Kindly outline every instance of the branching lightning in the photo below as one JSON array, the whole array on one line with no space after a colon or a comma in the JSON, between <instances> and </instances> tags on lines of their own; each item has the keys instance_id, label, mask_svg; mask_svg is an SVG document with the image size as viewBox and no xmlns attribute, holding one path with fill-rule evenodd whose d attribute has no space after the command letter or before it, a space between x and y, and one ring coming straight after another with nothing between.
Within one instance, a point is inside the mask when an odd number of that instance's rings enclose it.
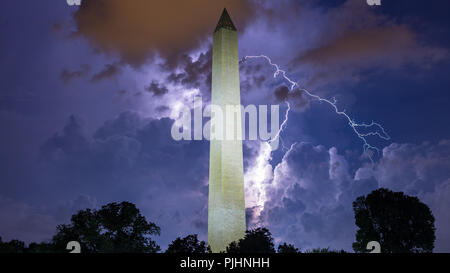
<instances>
[{"instance_id":1,"label":"branching lightning","mask_svg":"<svg viewBox=\"0 0 450 273\"><path fill-rule=\"evenodd\" d=\"M334 97L331 102L331 100L323 98L317 95L310 92L306 89L299 87L298 83L292 80L287 76L285 71L283 70L268 57L264 55L260 55L256 56L246 56L240 60L240 63L244 63L247 59L254 59L261 58L266 60L271 66L275 68L274 77L275 78L280 75L290 84L290 92L296 87L310 97L310 98L318 100L320 102L324 102L330 105L334 109L335 113L346 118L349 125L357 136L363 143L363 153L368 155L368 156L373 163L371 155L366 153L371 150L376 151L378 154L380 149L373 145L368 142L367 137L371 136L375 136L381 139L386 140L390 140L390 137L382 126L378 123L373 121L369 124L365 123L358 123L353 119L343 110L339 110L337 105L337 101ZM274 139L270 140L271 141L277 138L280 138L280 135L286 126L288 121L289 116L290 106L289 102L286 99L287 108L284 119ZM373 129L367 133L363 133L358 130L360 128Z\"/></svg>"}]
</instances>

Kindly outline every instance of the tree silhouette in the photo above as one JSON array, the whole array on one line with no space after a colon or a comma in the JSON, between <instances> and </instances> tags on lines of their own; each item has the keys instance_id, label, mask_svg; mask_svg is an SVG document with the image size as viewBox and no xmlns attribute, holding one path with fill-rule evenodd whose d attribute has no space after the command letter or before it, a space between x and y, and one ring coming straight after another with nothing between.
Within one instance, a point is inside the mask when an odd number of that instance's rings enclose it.
<instances>
[{"instance_id":1,"label":"tree silhouette","mask_svg":"<svg viewBox=\"0 0 450 273\"><path fill-rule=\"evenodd\" d=\"M435 236L434 218L428 206L420 202L418 198L405 195L401 192L393 192L387 189L381 188L372 192L366 196L359 196L353 203L353 208L355 215L355 222L359 229L356 234L356 242L353 243L353 249L357 252L366 252L366 246L369 241L378 241L381 246L381 253L433 252Z\"/></svg>"},{"instance_id":2,"label":"tree silhouette","mask_svg":"<svg viewBox=\"0 0 450 273\"><path fill-rule=\"evenodd\" d=\"M8 242L3 242L1 236L0 239L0 253L24 253L26 250L25 245L23 241L16 240L12 240Z\"/></svg>"},{"instance_id":3,"label":"tree silhouette","mask_svg":"<svg viewBox=\"0 0 450 273\"><path fill-rule=\"evenodd\" d=\"M209 253L211 252L205 241L199 241L197 237L197 234L192 234L194 235L189 235L183 238L178 237L170 244L169 244L168 248L165 253Z\"/></svg>"},{"instance_id":4,"label":"tree silhouette","mask_svg":"<svg viewBox=\"0 0 450 273\"><path fill-rule=\"evenodd\" d=\"M227 246L226 251L228 253L275 253L273 239L270 232L267 228L255 228L257 229L247 230L245 237L236 242L232 242Z\"/></svg>"},{"instance_id":5,"label":"tree silhouette","mask_svg":"<svg viewBox=\"0 0 450 273\"><path fill-rule=\"evenodd\" d=\"M99 210L92 210L90 209L82 210L72 216L71 220L71 224L57 226L57 233L53 238L53 243L57 251L62 251L66 252L66 246L69 241L78 241L81 246L81 251L89 253L94 252L121 252L136 253L140 252L151 253L159 251L160 247L150 238L150 235L160 235L160 228L153 223L146 221L134 204L127 202L121 203L112 203L105 205Z\"/></svg>"},{"instance_id":6,"label":"tree silhouette","mask_svg":"<svg viewBox=\"0 0 450 273\"><path fill-rule=\"evenodd\" d=\"M279 245L278 248L278 253L300 253L299 249L297 248L295 248L295 246L291 244L287 244L286 242L284 243Z\"/></svg>"},{"instance_id":7,"label":"tree silhouette","mask_svg":"<svg viewBox=\"0 0 450 273\"><path fill-rule=\"evenodd\" d=\"M335 250L328 248L330 247L325 248L322 248L318 247L320 248L316 248L310 249L305 251L305 253L340 253L338 254L348 253L342 249L340 250Z\"/></svg>"},{"instance_id":8,"label":"tree silhouette","mask_svg":"<svg viewBox=\"0 0 450 273\"><path fill-rule=\"evenodd\" d=\"M44 242L40 243L30 243L27 249L26 250L27 253L53 253L57 252L55 245L53 243L49 243ZM66 250L65 252L67 252Z\"/></svg>"}]
</instances>

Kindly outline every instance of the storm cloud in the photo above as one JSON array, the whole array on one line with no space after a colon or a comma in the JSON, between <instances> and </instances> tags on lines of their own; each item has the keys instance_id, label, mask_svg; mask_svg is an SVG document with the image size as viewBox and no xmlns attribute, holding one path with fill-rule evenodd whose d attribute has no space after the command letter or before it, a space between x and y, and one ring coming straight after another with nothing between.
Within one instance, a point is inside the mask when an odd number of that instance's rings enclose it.
<instances>
[{"instance_id":1,"label":"storm cloud","mask_svg":"<svg viewBox=\"0 0 450 273\"><path fill-rule=\"evenodd\" d=\"M381 13L374 12L372 9L368 9L364 1L349 0L319 16L324 23L319 29L321 29L314 42L314 46L296 53L295 57L290 61L290 67L303 66L308 66L314 71L314 75L309 78L306 84L310 86L321 86L339 81L357 82L361 80L365 71L369 69L397 70L408 65L413 65L419 67L426 68L450 57L449 52L447 48L429 44L424 41L425 37L423 33L416 31L410 21L397 21Z\"/></svg>"},{"instance_id":2,"label":"storm cloud","mask_svg":"<svg viewBox=\"0 0 450 273\"><path fill-rule=\"evenodd\" d=\"M90 80L93 84L94 83L107 79L112 78L119 74L121 71L121 69L119 65L117 64L106 64L103 69L97 73L92 76Z\"/></svg>"},{"instance_id":3,"label":"storm cloud","mask_svg":"<svg viewBox=\"0 0 450 273\"><path fill-rule=\"evenodd\" d=\"M135 112L127 111L104 123L90 136L85 133L83 122L75 116L70 117L61 132L49 137L41 147L39 169L48 185L52 187L52 191L61 193L61 198L74 199L78 207L89 207L93 204L127 200L137 204L147 218L161 226L163 234L159 241L164 245L180 235L178 231L205 234L205 225L200 223L205 221L207 204L208 146L204 141L176 141L171 138L170 131L173 120L166 118L158 120L144 118ZM51 213L52 217L64 215L66 220L72 210L66 209ZM69 208L75 205L67 204ZM187 210L186 204L190 204Z\"/></svg>"},{"instance_id":4,"label":"storm cloud","mask_svg":"<svg viewBox=\"0 0 450 273\"><path fill-rule=\"evenodd\" d=\"M266 180L260 190L265 197L264 205L257 218L250 218L250 225L259 225L268 226L278 242L286 241L293 242L299 247L305 249L317 246L350 249L353 241L356 229L351 203L359 196L364 195L379 187L383 187L415 196L430 207L436 219L436 251L448 251L450 223L447 210L450 198L450 160L449 155L450 141L444 140L434 144L428 142L419 145L411 144L391 144L383 149L383 156L377 164L364 166L352 172L347 158L339 153L335 147L328 149L323 146L304 143L295 144L292 148L274 168L270 179ZM252 191L255 186L250 185L247 190Z\"/></svg>"},{"instance_id":5,"label":"storm cloud","mask_svg":"<svg viewBox=\"0 0 450 273\"><path fill-rule=\"evenodd\" d=\"M245 105L280 104L280 118L284 118L286 99L293 107L280 138L280 149L272 153L260 148L268 145L255 141L244 141L244 160L248 226L265 225L272 231L277 241L293 243L300 248L325 247L350 249L356 230L351 205L353 199L378 187L385 187L417 196L430 207L436 218L436 251L450 251L450 241L448 209L450 200L448 126L450 89L448 48L447 3L428 5L411 1L385 1L381 7L369 7L364 0L329 1L189 0L154 1L140 0L85 0L80 7L70 6L64 1L29 1L24 5L12 0L5 0L0 13L6 24L2 24L0 100L1 149L0 180L0 235L4 240L19 239L29 242L49 239L57 224L67 223L71 214L80 209L99 206L112 202L129 201L135 203L147 219L161 226L163 232L156 239L163 249L176 237L196 233L205 241L207 232L208 166L208 141L176 142L170 137L170 129L181 105L192 106L193 96L202 95L204 105L208 104L211 88L211 36L222 9L226 6L238 30L240 56L265 54L303 88L330 100L336 96L338 108L359 122L379 121L396 143L385 141L375 142L382 152L371 165L361 154L362 144L343 117L338 116L328 104L309 99L300 89L287 90L290 85L263 59L248 59L240 64L241 102ZM401 2L407 2L408 8L403 9Z\"/></svg>"},{"instance_id":6,"label":"storm cloud","mask_svg":"<svg viewBox=\"0 0 450 273\"><path fill-rule=\"evenodd\" d=\"M85 37L99 50L109 53L119 53L123 62L137 66L141 65L156 54L168 59L169 64L176 63L180 53L187 52L199 45L212 33L222 10L226 6L239 29L243 30L254 14L255 7L251 1L243 0L214 1L204 0L197 0L183 1L179 0L163 1L132 0L128 1L116 0L91 0L82 2L81 6L74 15L77 28L76 35L81 35Z\"/></svg>"}]
</instances>

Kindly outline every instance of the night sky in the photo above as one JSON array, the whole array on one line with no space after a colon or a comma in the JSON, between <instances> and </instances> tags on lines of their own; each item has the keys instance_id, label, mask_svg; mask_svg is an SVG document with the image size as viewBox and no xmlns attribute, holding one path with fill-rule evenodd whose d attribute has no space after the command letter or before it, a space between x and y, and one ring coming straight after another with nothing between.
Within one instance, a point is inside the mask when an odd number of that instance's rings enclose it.
<instances>
[{"instance_id":1,"label":"night sky","mask_svg":"<svg viewBox=\"0 0 450 273\"><path fill-rule=\"evenodd\" d=\"M281 77L273 77L274 68L262 59L248 60L240 65L241 97L243 104L279 104L283 119L286 99L293 105L282 139L284 146L268 155L260 141L244 141L244 154L246 199L248 227L265 226L272 232L276 243L287 241L302 249L321 247L351 250L356 230L352 208L354 199L381 186L416 196L430 207L436 219L436 251L450 252L450 93L450 36L449 1L382 0L382 6L368 6L365 0L329 1L261 1L257 0L223 1L199 0L161 1L85 0L80 7L70 6L63 0L3 0L0 10L0 235L3 240L43 241L51 239L58 224L68 223L72 214L81 209L98 208L110 202L130 201L136 204L146 218L161 227L161 236L154 238L163 250L175 237L196 234L206 241L208 187L209 141L173 141L170 131L180 105L191 103L194 95L202 95L204 105L210 101L212 34L222 11L226 6L239 33L239 56L266 54L301 86L327 99L336 98L338 107L358 122L378 121L392 138L388 141L369 136L370 143L380 148L380 154L373 153L373 164L363 150L363 144L342 116L337 116L329 105L310 99L299 89L288 92L289 83Z\"/></svg>"}]
</instances>

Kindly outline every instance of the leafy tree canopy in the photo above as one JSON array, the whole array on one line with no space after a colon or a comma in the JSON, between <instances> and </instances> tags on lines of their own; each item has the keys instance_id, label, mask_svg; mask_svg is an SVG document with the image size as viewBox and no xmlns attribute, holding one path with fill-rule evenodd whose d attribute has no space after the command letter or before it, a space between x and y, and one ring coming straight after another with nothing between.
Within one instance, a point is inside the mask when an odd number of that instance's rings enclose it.
<instances>
[{"instance_id":1,"label":"leafy tree canopy","mask_svg":"<svg viewBox=\"0 0 450 273\"><path fill-rule=\"evenodd\" d=\"M270 232L267 228L255 228L257 229L247 230L245 237L236 242L230 243L226 250L227 253L275 253L273 239Z\"/></svg>"},{"instance_id":2,"label":"leafy tree canopy","mask_svg":"<svg viewBox=\"0 0 450 273\"><path fill-rule=\"evenodd\" d=\"M26 250L25 243L22 241L16 240L12 240L8 242L3 242L1 236L0 239L0 253L24 253Z\"/></svg>"},{"instance_id":3,"label":"leafy tree canopy","mask_svg":"<svg viewBox=\"0 0 450 273\"><path fill-rule=\"evenodd\" d=\"M316 248L310 249L305 251L305 253L340 253L338 254L348 253L342 249L343 250L337 250L331 249L328 247L326 248Z\"/></svg>"},{"instance_id":4,"label":"leafy tree canopy","mask_svg":"<svg viewBox=\"0 0 450 273\"><path fill-rule=\"evenodd\" d=\"M59 225L57 228L57 233L53 238L53 243L58 251L66 251L66 246L69 241L77 241L80 243L82 252L118 252L139 253L137 252L151 253L159 251L160 247L149 237L152 235L160 235L160 228L155 224L147 221L134 204L127 202L113 203L105 205L99 210L93 210L89 209L83 210L72 216L70 224Z\"/></svg>"},{"instance_id":5,"label":"leafy tree canopy","mask_svg":"<svg viewBox=\"0 0 450 273\"><path fill-rule=\"evenodd\" d=\"M381 253L432 252L434 247L435 233L434 218L428 206L423 203L416 197L407 196L401 192L393 192L387 189L381 188L372 192L366 196L359 196L353 203L353 208L355 215L355 223L359 229L356 234L356 242L353 243L353 249L357 252L367 252L366 248L368 241L377 241L381 244Z\"/></svg>"},{"instance_id":6,"label":"leafy tree canopy","mask_svg":"<svg viewBox=\"0 0 450 273\"><path fill-rule=\"evenodd\" d=\"M168 248L165 253L209 253L211 252L205 241L199 241L197 237L197 234L192 234L194 235L189 235L183 238L178 237L178 238L174 240L171 244L169 244Z\"/></svg>"},{"instance_id":7,"label":"leafy tree canopy","mask_svg":"<svg viewBox=\"0 0 450 273\"><path fill-rule=\"evenodd\" d=\"M279 245L278 248L278 253L300 253L299 249L297 248L295 248L295 246L291 244L287 244L286 242L284 243Z\"/></svg>"}]
</instances>

